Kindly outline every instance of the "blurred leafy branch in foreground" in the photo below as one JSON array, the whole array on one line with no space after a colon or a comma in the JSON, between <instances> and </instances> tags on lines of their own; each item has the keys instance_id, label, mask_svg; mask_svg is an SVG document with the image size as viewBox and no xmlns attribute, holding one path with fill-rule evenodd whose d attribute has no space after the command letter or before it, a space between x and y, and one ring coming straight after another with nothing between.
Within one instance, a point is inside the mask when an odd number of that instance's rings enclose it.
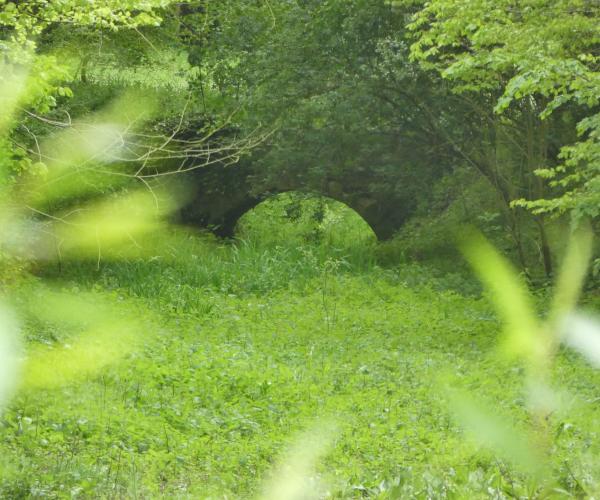
<instances>
[{"instance_id":1,"label":"blurred leafy branch in foreground","mask_svg":"<svg viewBox=\"0 0 600 500\"><path fill-rule=\"evenodd\" d=\"M12 78L5 77L0 84L2 111L0 122L0 147L0 170L0 354L1 368L0 405L4 404L17 383L26 390L57 386L76 378L92 374L106 365L131 351L135 345L143 322L153 316L149 310L134 315L108 294L95 293L89 296L56 291L27 276L27 269L32 263L60 258L63 253L71 257L97 260L118 250L121 243L131 241L143 233L162 231L165 227L164 219L176 206L172 192L158 185L135 188L124 186L110 191L110 196L96 197L61 211L60 202L69 197L84 199L95 179L85 179L81 174L82 164L87 166L86 172L93 172L112 160L108 153L114 145L110 134L115 130L122 136L128 132L120 128L127 113L140 116L139 104L145 101L125 96L108 110L104 110L89 118L97 125L93 133L85 135L73 134L72 129L61 131L51 139L52 143L40 145L40 150L54 148L55 161L49 161L36 168L18 169L18 160L7 145L13 117L21 102L27 101L28 79L26 75L17 75ZM33 298L24 313L32 317L51 319L62 325L73 324L82 332L70 345L32 346L23 353L18 344L18 316L11 304L16 294ZM59 206L49 214L44 211L44 206Z\"/></svg>"},{"instance_id":2,"label":"blurred leafy branch in foreground","mask_svg":"<svg viewBox=\"0 0 600 500\"><path fill-rule=\"evenodd\" d=\"M53 135L47 144L39 145L40 151L53 151L37 169L29 165L15 177L15 159L7 149L0 149L0 349L0 412L15 390L27 392L55 388L95 375L104 368L133 352L146 338L141 333L153 330L147 325L155 321L153 312L142 306L108 293L59 290L28 275L28 267L36 262L69 258L96 260L125 257L133 241L136 253L153 250L140 248L135 238L149 232L155 237L167 228L166 218L177 206L176 199L181 200L181 193L155 179L136 189L114 177L101 175L114 159L113 150L123 142L116 139L135 133L124 116L142 116L142 108L152 110L152 103L130 94L122 97L110 107L85 118L94 125L84 134L69 128ZM332 437L331 429L322 432L319 427L302 436L272 475L263 492L263 498L299 498L321 495L323 488L313 470L316 462L324 453ZM19 341L19 321L25 318L56 325L76 333L63 343L21 345ZM26 76L0 82L0 93L4 100L0 138L7 138L11 128L11 117L27 90ZM90 192L97 194L98 187L105 187L108 194L87 198ZM78 204L60 209L66 199L76 199ZM54 206L54 211L43 211L45 206Z\"/></svg>"},{"instance_id":3,"label":"blurred leafy branch in foreground","mask_svg":"<svg viewBox=\"0 0 600 500\"><path fill-rule=\"evenodd\" d=\"M585 281L592 253L592 231L583 224L571 234L566 254L556 281L553 299L545 318L541 319L536 312L533 298L518 274L504 257L479 233L471 232L461 246L463 253L491 295L491 299L505 328L499 346L499 354L511 361L518 362L523 368L530 422L525 426L498 415L496 411L485 408L476 401L481 398L459 389L450 389L450 401L457 418L475 439L498 455L509 460L521 471L534 477L546 487L556 489L550 478L547 459L552 450L553 418L569 411L566 394L551 385L551 369L559 347L563 344L579 352L595 367L600 367L600 324L594 319L576 312L575 308Z\"/></svg>"},{"instance_id":4,"label":"blurred leafy branch in foreground","mask_svg":"<svg viewBox=\"0 0 600 500\"><path fill-rule=\"evenodd\" d=\"M171 0L104 0L82 4L78 1L50 2L41 1L19 2L0 0L0 219L0 254L1 350L3 386L0 390L0 406L7 395L16 365L8 360L16 357L17 316L8 304L12 292L28 281L28 271L40 261L62 261L69 258L100 260L126 251L119 244L126 241L138 246L136 237L144 233L163 231L166 217L183 202L186 195L169 181L172 175L213 164L229 165L269 136L258 129L242 136L224 131L232 127L235 110L194 128L196 135L183 134L193 108L187 87L177 97L167 113L156 104L160 92L136 85L104 107L75 118L56 104L74 95L68 86L82 69L74 66L83 52L91 50L89 39L96 34L124 32L137 35L149 43L139 29L157 27L178 8ZM40 287L33 279L32 292L41 304L59 301L63 323L79 310L87 310L94 323L80 322L90 327L89 339L72 345L64 353L57 348L29 349L21 378L29 386L49 386L75 375L78 370L92 371L117 355L117 351L127 352L136 322L131 316L122 320L103 321L111 315L110 297L105 297L102 314L92 313L99 304L83 306L72 297ZM51 33L65 29L73 33L70 46L53 43ZM66 360L80 357L77 369ZM38 315L40 307L32 307L27 314ZM92 304L99 302L97 297L87 300Z\"/></svg>"}]
</instances>

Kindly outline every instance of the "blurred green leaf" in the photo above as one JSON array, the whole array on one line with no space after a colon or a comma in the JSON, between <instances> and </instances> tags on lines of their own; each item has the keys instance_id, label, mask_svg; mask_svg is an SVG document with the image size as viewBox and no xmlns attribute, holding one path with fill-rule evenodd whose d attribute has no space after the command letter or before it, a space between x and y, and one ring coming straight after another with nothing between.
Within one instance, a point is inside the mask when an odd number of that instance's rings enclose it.
<instances>
[{"instance_id":1,"label":"blurred green leaf","mask_svg":"<svg viewBox=\"0 0 600 500\"><path fill-rule=\"evenodd\" d=\"M484 407L465 392L453 390L450 394L450 405L458 421L462 426L478 443L511 462L522 471L536 475L540 475L543 471L543 460L539 452L531 442L530 434L509 418L499 415L497 410Z\"/></svg>"},{"instance_id":2,"label":"blurred green leaf","mask_svg":"<svg viewBox=\"0 0 600 500\"><path fill-rule=\"evenodd\" d=\"M43 176L31 179L29 190L29 202L35 205L55 202L90 193L99 193L108 192L131 181L135 174L124 170L124 165L137 159L142 161L144 153L152 148L152 138L143 138L148 144L142 146L134 142L130 142L129 136L153 116L156 106L153 98L131 91L125 93L113 101L105 108L87 117L85 122L75 123L61 131L48 136L40 145L40 154L47 166L47 170Z\"/></svg>"},{"instance_id":3,"label":"blurred green leaf","mask_svg":"<svg viewBox=\"0 0 600 500\"><path fill-rule=\"evenodd\" d=\"M21 290L27 313L46 323L56 324L61 328L70 327L80 331L67 341L51 345L32 345L28 351L24 364L20 387L27 389L52 388L95 374L106 366L126 356L136 345L141 333L144 329L144 321L150 321L151 315L150 311L144 310L143 321L136 312L120 303L116 298L105 294L80 292L76 295L66 292L58 292L48 288L36 285Z\"/></svg>"},{"instance_id":4,"label":"blurred green leaf","mask_svg":"<svg viewBox=\"0 0 600 500\"><path fill-rule=\"evenodd\" d=\"M566 316L560 324L562 340L565 344L581 354L591 364L596 368L600 368L600 319L587 315L571 313Z\"/></svg>"},{"instance_id":5,"label":"blurred green leaf","mask_svg":"<svg viewBox=\"0 0 600 500\"><path fill-rule=\"evenodd\" d=\"M550 316L551 323L556 327L555 323L562 320L564 316L572 312L575 307L583 286L588 270L592 254L592 248L593 234L588 225L583 225L571 234L568 245L566 254L563 260L557 280Z\"/></svg>"},{"instance_id":6,"label":"blurred green leaf","mask_svg":"<svg viewBox=\"0 0 600 500\"><path fill-rule=\"evenodd\" d=\"M75 214L71 216L65 216L56 227L56 235L65 251L82 256L96 256L100 258L104 252L114 251L119 244L144 233L158 231L164 228L164 216L172 212L176 206L174 200L165 192L149 192L145 190L139 190L128 195L93 203L83 207Z\"/></svg>"},{"instance_id":7,"label":"blurred green leaf","mask_svg":"<svg viewBox=\"0 0 600 500\"><path fill-rule=\"evenodd\" d=\"M96 293L79 291L76 293L64 291L56 291L46 286L36 284L28 287L22 286L19 292L19 302L21 306L21 313L31 317L35 317L44 322L57 323L66 326L85 326L101 324L114 320L115 315L127 317L113 298Z\"/></svg>"},{"instance_id":8,"label":"blurred green leaf","mask_svg":"<svg viewBox=\"0 0 600 500\"><path fill-rule=\"evenodd\" d=\"M10 395L16 383L18 367L18 326L15 318L12 312L4 305L0 303L0 411Z\"/></svg>"},{"instance_id":9,"label":"blurred green leaf","mask_svg":"<svg viewBox=\"0 0 600 500\"><path fill-rule=\"evenodd\" d=\"M95 374L101 369L123 357L130 352L135 343L137 327L134 323L129 323L117 321L94 327L70 344L60 347L37 347L30 350L24 362L20 387L26 389L54 388Z\"/></svg>"},{"instance_id":10,"label":"blurred green leaf","mask_svg":"<svg viewBox=\"0 0 600 500\"><path fill-rule=\"evenodd\" d=\"M544 352L539 335L540 326L535 314L535 309L526 286L508 261L496 251L493 247L481 234L471 231L460 245L463 253L481 280L485 284L492 294L494 304L505 326L502 347L509 355L520 356L534 360Z\"/></svg>"},{"instance_id":11,"label":"blurred green leaf","mask_svg":"<svg viewBox=\"0 0 600 500\"><path fill-rule=\"evenodd\" d=\"M0 134L4 134L9 127L14 116L14 113L24 93L26 76L25 73L20 72L14 73L10 69L6 64L0 63Z\"/></svg>"},{"instance_id":12,"label":"blurred green leaf","mask_svg":"<svg viewBox=\"0 0 600 500\"><path fill-rule=\"evenodd\" d=\"M264 500L306 500L323 498L324 491L315 470L317 462L328 450L336 433L333 424L321 424L298 437L281 462L273 472L271 478L266 484L261 497Z\"/></svg>"}]
</instances>

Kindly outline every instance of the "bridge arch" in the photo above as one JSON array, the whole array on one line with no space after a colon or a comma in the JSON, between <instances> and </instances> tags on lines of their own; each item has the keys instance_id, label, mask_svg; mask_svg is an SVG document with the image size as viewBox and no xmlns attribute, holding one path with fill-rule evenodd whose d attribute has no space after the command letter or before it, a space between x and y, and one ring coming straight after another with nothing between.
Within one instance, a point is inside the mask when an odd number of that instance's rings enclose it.
<instances>
[{"instance_id":1,"label":"bridge arch","mask_svg":"<svg viewBox=\"0 0 600 500\"><path fill-rule=\"evenodd\" d=\"M295 191L327 197L347 205L365 220L380 241L388 239L403 225L414 209L414 200L408 195L376 178L363 177L333 178L322 179L317 187L299 179L291 179L283 177L257 191L254 180L259 174L253 171L252 165L238 165L231 167L219 166L196 169L185 181L190 190L189 202L181 209L178 219L182 223L210 230L218 236L229 238L234 236L236 224L244 214L269 198L285 192Z\"/></svg>"},{"instance_id":2,"label":"bridge arch","mask_svg":"<svg viewBox=\"0 0 600 500\"><path fill-rule=\"evenodd\" d=\"M278 240L290 237L324 237L332 241L375 241L377 237L373 229L365 219L354 209L345 203L317 192L290 190L263 196L261 200L239 217L234 227L235 236L268 237L265 232L274 228L277 232L269 238Z\"/></svg>"}]
</instances>

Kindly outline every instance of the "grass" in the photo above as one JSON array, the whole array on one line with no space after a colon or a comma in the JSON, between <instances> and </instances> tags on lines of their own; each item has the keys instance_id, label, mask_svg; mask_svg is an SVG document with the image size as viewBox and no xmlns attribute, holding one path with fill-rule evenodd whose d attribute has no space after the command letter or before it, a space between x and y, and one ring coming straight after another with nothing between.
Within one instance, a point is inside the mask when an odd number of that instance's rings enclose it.
<instances>
[{"instance_id":1,"label":"grass","mask_svg":"<svg viewBox=\"0 0 600 500\"><path fill-rule=\"evenodd\" d=\"M142 342L120 362L59 389L21 391L4 414L0 434L4 472L0 486L2 498L156 498L252 498L259 494L278 461L301 434L333 420L338 426L329 450L318 462L315 475L323 480L332 498L480 498L588 496L599 492L598 391L600 376L570 352L561 352L554 370L555 383L566 390L567 410L548 419L553 433L550 491L517 470L510 462L476 446L449 411L448 384L466 388L498 413L527 425L529 418L523 394L522 367L505 362L495 354L499 325L488 302L477 295L478 287L460 273L448 276L412 263L383 268L377 264L375 244L365 228L347 238L343 213L329 235L310 218L280 230L281 240L260 238L261 232L288 199L242 220L243 241L228 246L210 238L178 233L129 252L125 261L105 261L97 271L94 263L70 262L59 275L52 266L44 270L45 278L68 290L87 290L100 299L108 295L135 313L153 312L139 333ZM31 320L24 325L29 344L64 345L77 333L56 323Z\"/></svg>"}]
</instances>

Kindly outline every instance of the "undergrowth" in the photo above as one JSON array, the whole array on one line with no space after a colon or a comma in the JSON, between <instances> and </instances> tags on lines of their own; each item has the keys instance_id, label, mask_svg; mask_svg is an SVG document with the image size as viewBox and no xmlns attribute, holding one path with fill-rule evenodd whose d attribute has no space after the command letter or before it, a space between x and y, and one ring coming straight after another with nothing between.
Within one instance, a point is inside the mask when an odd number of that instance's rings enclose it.
<instances>
[{"instance_id":1,"label":"undergrowth","mask_svg":"<svg viewBox=\"0 0 600 500\"><path fill-rule=\"evenodd\" d=\"M334 420L339 428L328 453L320 460L315 475L327 483L330 498L492 498L593 495L599 492L598 389L600 375L571 353L561 352L552 375L567 391L569 415L551 418L553 483L549 492L491 453L477 449L451 417L447 404L446 383L456 381L513 421L527 422L529 417L522 391L522 367L497 358L494 348L500 324L473 279L456 266L455 273L437 271L424 265L377 261L377 245L367 231L346 237L343 217L326 232L327 208L321 222L307 215L304 223L296 221L296 234L283 227L280 239L260 237L264 220L259 212L239 230L239 239L228 243L183 231L131 244L126 261L74 262L47 266L38 273L63 289L113 295L135 311L136 303L152 309L156 317L146 323L141 344L122 361L59 389L21 391L4 414L0 434L3 473L0 496L7 498L157 498L247 498L257 496L276 462L297 435L321 420ZM64 346L73 334L56 323L25 322L28 343Z\"/></svg>"}]
</instances>

